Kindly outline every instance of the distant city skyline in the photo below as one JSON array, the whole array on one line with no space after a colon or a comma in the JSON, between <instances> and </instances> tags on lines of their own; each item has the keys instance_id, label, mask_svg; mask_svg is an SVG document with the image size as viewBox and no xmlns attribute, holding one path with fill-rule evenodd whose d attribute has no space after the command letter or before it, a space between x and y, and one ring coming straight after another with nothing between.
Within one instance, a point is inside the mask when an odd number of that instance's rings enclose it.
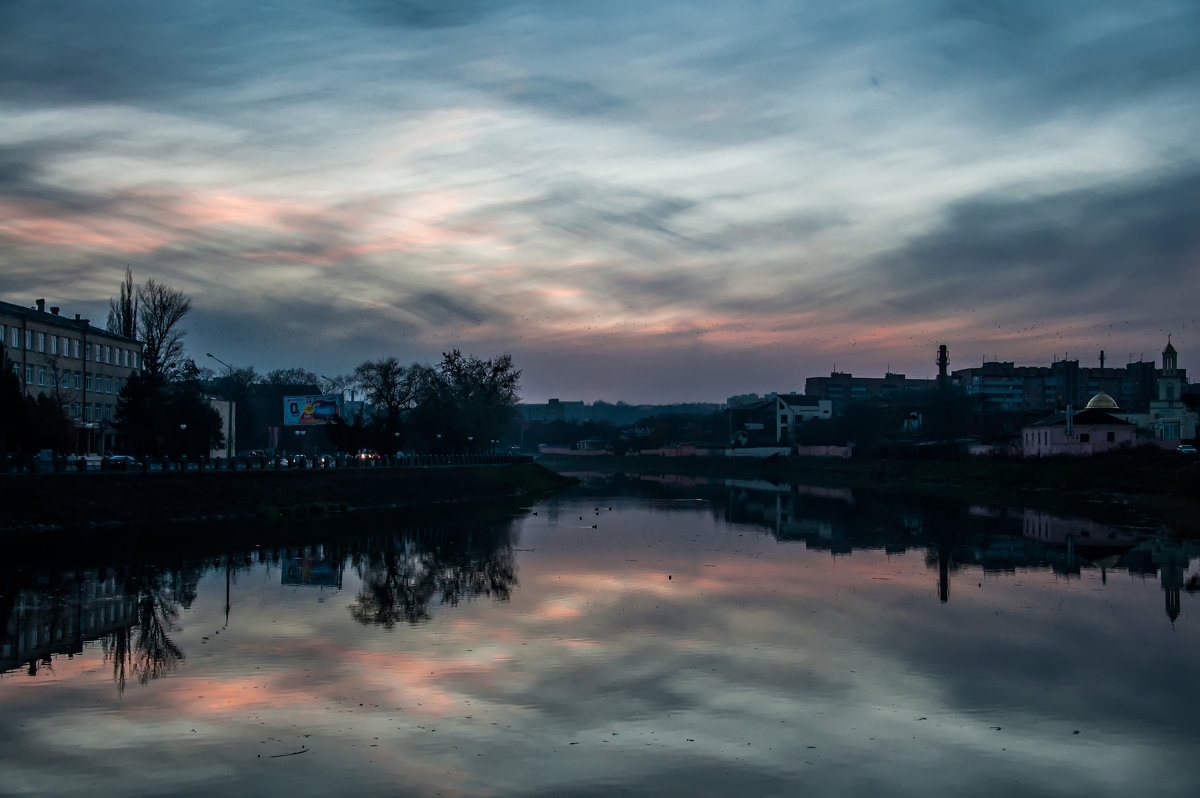
<instances>
[{"instance_id":1,"label":"distant city skyline","mask_svg":"<svg viewBox=\"0 0 1200 798\"><path fill-rule=\"evenodd\" d=\"M1193 374L1200 281L1200 95L1200 7L1189 1L977 4L918 0L875 4L563 3L499 0L296 1L284 7L231 2L52 4L20 0L0 6L0 299L27 306L39 297L101 325L128 265L138 283L153 277L193 297L186 347L202 366L207 351L234 365L344 373L368 358L435 361L452 346L487 357L510 351L522 372L523 401L719 402L736 394L803 390L804 378L838 371L932 377L937 344L949 345L952 371L992 359L1034 365L1068 357L1088 366L1158 359L1169 334Z\"/></svg>"}]
</instances>

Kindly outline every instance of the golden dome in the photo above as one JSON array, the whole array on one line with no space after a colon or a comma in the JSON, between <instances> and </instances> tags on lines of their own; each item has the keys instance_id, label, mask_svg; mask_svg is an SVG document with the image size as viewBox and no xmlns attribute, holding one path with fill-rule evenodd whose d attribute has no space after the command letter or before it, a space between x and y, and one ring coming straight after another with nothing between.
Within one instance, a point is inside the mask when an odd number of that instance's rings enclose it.
<instances>
[{"instance_id":1,"label":"golden dome","mask_svg":"<svg viewBox=\"0 0 1200 798\"><path fill-rule=\"evenodd\" d=\"M1118 409L1118 406L1114 399L1101 389L1096 395L1089 400L1086 406L1087 409Z\"/></svg>"}]
</instances>

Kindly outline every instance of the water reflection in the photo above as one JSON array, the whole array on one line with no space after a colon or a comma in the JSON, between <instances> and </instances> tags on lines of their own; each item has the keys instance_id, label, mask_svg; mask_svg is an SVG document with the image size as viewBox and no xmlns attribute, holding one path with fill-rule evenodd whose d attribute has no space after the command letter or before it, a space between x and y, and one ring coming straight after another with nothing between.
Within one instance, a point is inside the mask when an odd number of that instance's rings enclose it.
<instances>
[{"instance_id":1,"label":"water reflection","mask_svg":"<svg viewBox=\"0 0 1200 798\"><path fill-rule=\"evenodd\" d=\"M23 666L29 675L35 675L40 667L52 667L54 656L81 654L86 643L100 641L106 663L111 665L113 681L122 692L129 677L142 684L172 671L185 657L171 636L181 606L187 608L195 597L201 566L167 571L154 566L115 568L37 575L32 586L4 593L15 598L0 640L0 669L9 670Z\"/></svg>"},{"instance_id":2,"label":"water reflection","mask_svg":"<svg viewBox=\"0 0 1200 798\"><path fill-rule=\"evenodd\" d=\"M355 567L363 585L350 610L354 619L365 624L378 624L390 629L398 623L414 624L430 619L430 605L456 606L462 601L483 596L506 602L517 582L511 537L511 522L469 529L429 529L412 531L379 541L360 556Z\"/></svg>"},{"instance_id":3,"label":"water reflection","mask_svg":"<svg viewBox=\"0 0 1200 798\"><path fill-rule=\"evenodd\" d=\"M854 794L1090 795L1123 798L1154 782L1158 795L1187 794L1198 731L1179 711L1200 701L1193 670L1200 648L1189 591L1198 562L1188 545L1150 536L1128 546L1105 527L1018 511L879 497L822 487L594 482L518 514L423 523L400 513L245 529L246 546L147 562L72 563L0 573L7 675L0 676L0 765L6 794L259 794L351 790L373 795ZM1175 609L1175 626L1164 623L1162 595Z\"/></svg>"},{"instance_id":4,"label":"water reflection","mask_svg":"<svg viewBox=\"0 0 1200 798\"><path fill-rule=\"evenodd\" d=\"M574 474L594 496L649 494L653 500L664 502L702 498L712 515L726 522L763 528L780 542L801 542L810 550L825 551L836 557L864 549L899 554L914 550L924 554L926 566L936 573L937 596L942 603L950 602L953 574L964 568L981 568L985 574L1016 574L1020 569L1047 569L1067 580L1078 578L1084 568L1098 570L1104 584L1110 571L1123 570L1135 575L1160 578L1167 618L1173 623L1181 613L1180 590L1200 591L1200 572L1187 575L1190 565L1200 560L1200 542L1176 539L1160 530L1153 534L1077 516L1062 516L1030 508L995 508L920 497L875 494L842 487L811 486L738 479L715 480L701 477L670 475L616 475L579 472Z\"/></svg>"},{"instance_id":5,"label":"water reflection","mask_svg":"<svg viewBox=\"0 0 1200 798\"><path fill-rule=\"evenodd\" d=\"M164 570L154 566L146 566L127 570L119 580L121 592L131 602L134 612L131 624L119 627L100 638L106 661L111 664L114 682L120 691L124 690L127 678L132 677L141 685L173 671L184 658L183 652L169 635L175 628L181 606L188 609L196 596L196 588L203 566L195 564L172 570Z\"/></svg>"},{"instance_id":6,"label":"water reflection","mask_svg":"<svg viewBox=\"0 0 1200 798\"><path fill-rule=\"evenodd\" d=\"M240 574L267 564L279 566L281 585L341 590L345 568L351 568L362 584L348 611L354 621L391 628L398 623L416 624L430 619L433 607L457 605L480 596L507 602L518 582L513 552L513 517L504 514L499 520L411 527L384 534L362 535L361 527L377 528L387 522L377 517L358 518L329 525L330 541L200 557L171 564L143 563L30 573L26 570L3 572L0 611L7 620L0 632L0 673L23 668L30 676L53 664L54 657L81 655L86 645L98 642L119 692L132 680L143 685L175 670L186 654L172 638L181 612L191 607L202 573L214 567L223 571L225 582L225 623L228 627L231 588Z\"/></svg>"}]
</instances>

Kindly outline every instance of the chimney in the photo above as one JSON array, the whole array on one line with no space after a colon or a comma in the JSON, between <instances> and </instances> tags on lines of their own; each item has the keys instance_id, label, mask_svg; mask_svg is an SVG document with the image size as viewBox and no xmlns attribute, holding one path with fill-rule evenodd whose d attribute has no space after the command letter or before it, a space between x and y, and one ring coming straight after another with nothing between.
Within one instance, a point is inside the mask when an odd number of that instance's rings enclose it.
<instances>
[{"instance_id":1,"label":"chimney","mask_svg":"<svg viewBox=\"0 0 1200 798\"><path fill-rule=\"evenodd\" d=\"M51 306L50 309L51 314L57 316L60 312L60 306Z\"/></svg>"},{"instance_id":2,"label":"chimney","mask_svg":"<svg viewBox=\"0 0 1200 798\"><path fill-rule=\"evenodd\" d=\"M45 298L40 298L34 301L39 312L45 312Z\"/></svg>"},{"instance_id":3,"label":"chimney","mask_svg":"<svg viewBox=\"0 0 1200 798\"><path fill-rule=\"evenodd\" d=\"M74 317L76 321L79 321L81 319L81 315L78 313L76 313Z\"/></svg>"}]
</instances>

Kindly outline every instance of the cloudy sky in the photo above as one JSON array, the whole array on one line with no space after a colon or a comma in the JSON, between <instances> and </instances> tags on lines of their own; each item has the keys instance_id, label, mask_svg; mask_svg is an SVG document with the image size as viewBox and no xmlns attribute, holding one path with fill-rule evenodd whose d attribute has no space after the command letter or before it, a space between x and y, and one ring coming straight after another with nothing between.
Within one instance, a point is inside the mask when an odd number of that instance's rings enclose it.
<instances>
[{"instance_id":1,"label":"cloudy sky","mask_svg":"<svg viewBox=\"0 0 1200 798\"><path fill-rule=\"evenodd\" d=\"M1200 6L1192 0L810 2L518 2L507 0L74 1L8 0L0 5L0 298L26 305L38 297L101 321L127 267L191 294L188 347L262 370L297 365L325 374L346 372L368 357L434 360L451 345L485 356L513 352L527 399L719 400L736 393L802 389L804 377L833 370L930 376L937 343L949 344L953 369L993 357L1036 365L1069 355L1091 366L1104 348L1111 364L1159 353L1169 334L1194 372L1200 263Z\"/></svg>"}]
</instances>

